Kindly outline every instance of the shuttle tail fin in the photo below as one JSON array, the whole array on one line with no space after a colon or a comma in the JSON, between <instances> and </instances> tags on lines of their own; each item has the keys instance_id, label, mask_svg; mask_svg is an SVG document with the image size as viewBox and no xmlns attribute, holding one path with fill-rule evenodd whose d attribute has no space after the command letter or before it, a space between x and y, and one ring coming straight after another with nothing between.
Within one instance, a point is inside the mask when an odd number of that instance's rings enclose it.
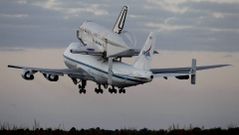
<instances>
[{"instance_id":1,"label":"shuttle tail fin","mask_svg":"<svg viewBox=\"0 0 239 135\"><path fill-rule=\"evenodd\" d=\"M138 57L135 63L134 62L134 67L145 70L149 70L151 67L150 68L151 64L152 58L154 51L155 43L156 39L154 38L156 38L154 33L152 32L151 32L148 37Z\"/></svg>"},{"instance_id":2,"label":"shuttle tail fin","mask_svg":"<svg viewBox=\"0 0 239 135\"><path fill-rule=\"evenodd\" d=\"M113 28L113 32L118 33L116 34L120 34L122 31L123 30L126 19L127 14L128 10L128 7L127 6L123 6L123 7L115 23Z\"/></svg>"}]
</instances>

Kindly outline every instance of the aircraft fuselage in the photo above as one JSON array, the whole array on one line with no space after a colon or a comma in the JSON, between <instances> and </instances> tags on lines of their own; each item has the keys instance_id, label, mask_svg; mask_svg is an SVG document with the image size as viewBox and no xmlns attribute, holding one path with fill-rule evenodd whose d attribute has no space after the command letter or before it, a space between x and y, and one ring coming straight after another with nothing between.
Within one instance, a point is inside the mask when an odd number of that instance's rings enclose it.
<instances>
[{"instance_id":1,"label":"aircraft fuselage","mask_svg":"<svg viewBox=\"0 0 239 135\"><path fill-rule=\"evenodd\" d=\"M79 54L72 54L69 50L75 46L71 45L65 50L64 55L64 61L67 67L73 69L71 68L75 69L79 68L82 69L88 73L92 76L94 76L93 81L94 81L99 84L108 85L108 61L100 57L96 56L85 55ZM113 61L113 65L112 72L113 70L112 81L112 86L117 86L115 87L122 88L132 86L145 83L152 81L153 77L152 72L138 69L134 67L131 65L121 62L117 61Z\"/></svg>"}]
</instances>

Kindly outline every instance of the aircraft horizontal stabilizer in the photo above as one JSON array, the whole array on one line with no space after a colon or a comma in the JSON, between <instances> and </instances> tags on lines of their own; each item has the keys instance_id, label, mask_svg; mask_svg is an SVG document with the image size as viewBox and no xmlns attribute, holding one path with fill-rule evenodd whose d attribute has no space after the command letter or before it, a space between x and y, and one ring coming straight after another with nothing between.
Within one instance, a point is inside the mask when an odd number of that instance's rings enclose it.
<instances>
[{"instance_id":1,"label":"aircraft horizontal stabilizer","mask_svg":"<svg viewBox=\"0 0 239 135\"><path fill-rule=\"evenodd\" d=\"M192 65L191 67L187 67L171 68L167 68L155 69L151 69L151 71L154 75L154 77L162 77L166 79L169 77L174 77L181 80L185 80L189 79L189 75L190 76L191 82L191 84L195 85L196 83L196 72L198 71L211 69L224 67L228 66L232 66L230 64L226 64L212 65L200 66L196 66L196 59L192 59Z\"/></svg>"}]
</instances>

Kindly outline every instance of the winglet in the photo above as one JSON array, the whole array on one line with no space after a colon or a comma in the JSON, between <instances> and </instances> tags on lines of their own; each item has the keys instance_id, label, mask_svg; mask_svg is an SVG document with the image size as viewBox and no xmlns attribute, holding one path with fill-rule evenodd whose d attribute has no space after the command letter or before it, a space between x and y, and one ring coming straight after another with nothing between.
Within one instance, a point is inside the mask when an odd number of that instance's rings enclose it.
<instances>
[{"instance_id":1,"label":"winglet","mask_svg":"<svg viewBox=\"0 0 239 135\"><path fill-rule=\"evenodd\" d=\"M125 22L128 10L128 7L127 6L123 6L123 7L115 23L113 28L113 32L116 32L114 33L120 34L122 31L124 27Z\"/></svg>"}]
</instances>

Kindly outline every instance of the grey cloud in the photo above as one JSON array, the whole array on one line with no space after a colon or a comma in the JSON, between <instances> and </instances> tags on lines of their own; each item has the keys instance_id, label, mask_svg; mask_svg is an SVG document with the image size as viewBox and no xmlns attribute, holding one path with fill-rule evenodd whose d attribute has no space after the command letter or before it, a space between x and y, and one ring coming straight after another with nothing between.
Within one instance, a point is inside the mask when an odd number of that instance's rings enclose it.
<instances>
[{"instance_id":1,"label":"grey cloud","mask_svg":"<svg viewBox=\"0 0 239 135\"><path fill-rule=\"evenodd\" d=\"M126 30L132 32L138 40L138 47L143 45L147 35L150 31L154 31L159 32L157 44L159 48L168 49L179 50L191 50L238 51L239 49L237 46L239 33L238 31L239 26L238 3L220 3L208 0L192 2L193 1L186 1L179 3L174 3L174 7L168 6L172 3L165 5L169 8L187 8L188 10L184 12L178 13L166 10L158 5L151 2L142 0L122 1L118 1L102 0L100 3L94 0L86 1L87 0L79 1L72 0L68 1L58 0L31 1L30 0L12 1L2 0L0 6L0 46L5 47L58 47L66 47L68 43L78 40L75 37L75 31L84 20L92 20L106 27L111 28L123 4L129 6L129 16L127 19ZM176 46L173 41L179 41Z\"/></svg>"}]
</instances>

